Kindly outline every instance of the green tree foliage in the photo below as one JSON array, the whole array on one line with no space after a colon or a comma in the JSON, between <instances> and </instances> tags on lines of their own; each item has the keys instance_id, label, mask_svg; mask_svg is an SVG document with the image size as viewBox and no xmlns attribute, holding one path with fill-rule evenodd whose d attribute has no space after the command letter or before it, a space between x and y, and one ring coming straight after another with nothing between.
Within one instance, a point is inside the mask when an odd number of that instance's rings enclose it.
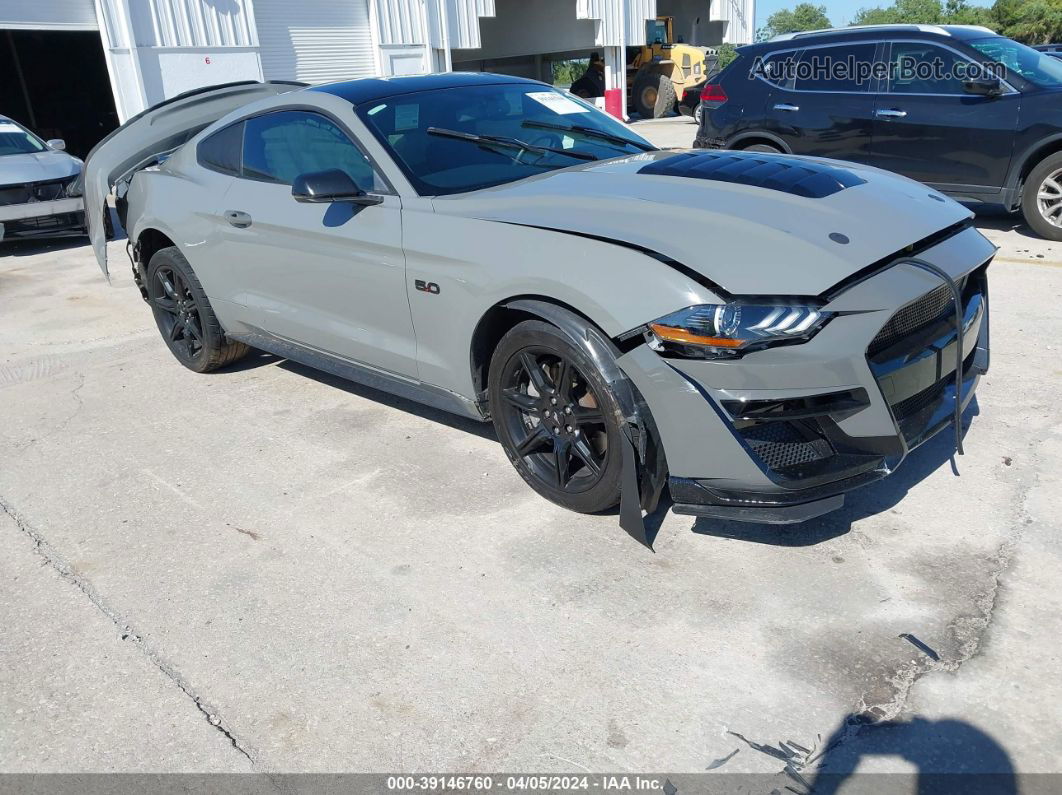
<instances>
[{"instance_id":1,"label":"green tree foliage","mask_svg":"<svg viewBox=\"0 0 1062 795\"><path fill-rule=\"evenodd\" d=\"M852 21L853 25L910 23L919 24L956 24L981 25L992 29L1001 34L1029 44L1037 44L1062 41L1062 0L996 0L991 7L973 6L965 0L895 0L891 6L862 8Z\"/></svg>"},{"instance_id":2,"label":"green tree foliage","mask_svg":"<svg viewBox=\"0 0 1062 795\"><path fill-rule=\"evenodd\" d=\"M720 45L716 48L718 53L717 69L721 71L723 69L736 59L737 55L736 47L733 44L725 43Z\"/></svg>"},{"instance_id":3,"label":"green tree foliage","mask_svg":"<svg viewBox=\"0 0 1062 795\"><path fill-rule=\"evenodd\" d=\"M817 6L807 2L797 4L791 9L782 9L769 16L766 26L758 33L768 38L781 34L830 28L832 24L826 14L825 6Z\"/></svg>"},{"instance_id":4,"label":"green tree foliage","mask_svg":"<svg viewBox=\"0 0 1062 795\"><path fill-rule=\"evenodd\" d=\"M575 60L552 61L552 70L553 84L566 87L569 86L581 77L587 70L589 63L589 59L573 59Z\"/></svg>"}]
</instances>

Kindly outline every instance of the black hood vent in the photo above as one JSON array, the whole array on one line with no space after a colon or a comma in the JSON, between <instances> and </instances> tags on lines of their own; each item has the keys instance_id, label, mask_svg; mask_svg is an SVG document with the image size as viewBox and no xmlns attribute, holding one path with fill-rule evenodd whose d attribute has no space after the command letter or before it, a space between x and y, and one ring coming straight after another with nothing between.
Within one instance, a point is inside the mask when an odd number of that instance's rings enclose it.
<instances>
[{"instance_id":1,"label":"black hood vent","mask_svg":"<svg viewBox=\"0 0 1062 795\"><path fill-rule=\"evenodd\" d=\"M850 187L865 184L865 180L848 170L788 156L750 152L726 152L711 152L682 153L654 162L639 169L639 173L645 174L703 179L760 187L809 198L823 198Z\"/></svg>"}]
</instances>

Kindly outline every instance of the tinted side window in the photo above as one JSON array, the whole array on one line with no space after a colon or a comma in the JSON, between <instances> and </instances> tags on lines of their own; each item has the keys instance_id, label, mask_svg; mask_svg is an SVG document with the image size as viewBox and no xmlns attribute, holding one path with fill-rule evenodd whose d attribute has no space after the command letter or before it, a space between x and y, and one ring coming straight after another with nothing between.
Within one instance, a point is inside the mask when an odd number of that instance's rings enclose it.
<instances>
[{"instance_id":1,"label":"tinted side window","mask_svg":"<svg viewBox=\"0 0 1062 795\"><path fill-rule=\"evenodd\" d=\"M197 147L197 157L199 164L209 169L234 176L240 173L243 130L243 123L237 123L221 130L202 140Z\"/></svg>"},{"instance_id":2,"label":"tinted side window","mask_svg":"<svg viewBox=\"0 0 1062 795\"><path fill-rule=\"evenodd\" d=\"M870 92L872 83L871 73L876 47L876 43L867 43L807 49L802 53L795 85L795 90L862 93Z\"/></svg>"},{"instance_id":3,"label":"tinted side window","mask_svg":"<svg viewBox=\"0 0 1062 795\"><path fill-rule=\"evenodd\" d=\"M912 42L896 42L892 46L889 75L889 93L914 94L965 94L961 77L962 66L956 69L957 64L965 65L969 61L954 52L928 43Z\"/></svg>"},{"instance_id":4,"label":"tinted side window","mask_svg":"<svg viewBox=\"0 0 1062 795\"><path fill-rule=\"evenodd\" d=\"M322 115L304 111L279 111L246 120L243 142L243 177L289 185L301 174L337 168L347 173L363 191L383 191L387 188L364 154L337 125Z\"/></svg>"},{"instance_id":5,"label":"tinted side window","mask_svg":"<svg viewBox=\"0 0 1062 795\"><path fill-rule=\"evenodd\" d=\"M791 87L798 53L794 51L784 51L765 55L753 60L750 68L769 83L776 86L786 88Z\"/></svg>"}]
</instances>

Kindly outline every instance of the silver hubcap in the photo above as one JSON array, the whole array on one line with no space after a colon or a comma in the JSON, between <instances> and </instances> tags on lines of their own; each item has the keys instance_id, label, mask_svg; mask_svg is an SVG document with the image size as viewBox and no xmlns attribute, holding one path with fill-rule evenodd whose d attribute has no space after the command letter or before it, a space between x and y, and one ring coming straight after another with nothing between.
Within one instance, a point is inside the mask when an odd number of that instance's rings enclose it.
<instances>
[{"instance_id":1,"label":"silver hubcap","mask_svg":"<svg viewBox=\"0 0 1062 795\"><path fill-rule=\"evenodd\" d=\"M1038 191L1037 200L1039 212L1044 219L1054 226L1062 226L1062 169L1058 169L1047 176L1041 184Z\"/></svg>"}]
</instances>

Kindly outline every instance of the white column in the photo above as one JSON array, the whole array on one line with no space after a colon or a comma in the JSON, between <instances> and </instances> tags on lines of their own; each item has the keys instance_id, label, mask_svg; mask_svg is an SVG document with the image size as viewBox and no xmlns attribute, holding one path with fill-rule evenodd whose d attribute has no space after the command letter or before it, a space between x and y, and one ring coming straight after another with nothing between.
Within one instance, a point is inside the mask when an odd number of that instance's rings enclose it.
<instances>
[{"instance_id":1,"label":"white column","mask_svg":"<svg viewBox=\"0 0 1062 795\"><path fill-rule=\"evenodd\" d=\"M621 46L607 46L602 48L605 62L606 94L605 93L606 110L622 120L626 120L627 116L626 97L626 69L625 48Z\"/></svg>"}]
</instances>

